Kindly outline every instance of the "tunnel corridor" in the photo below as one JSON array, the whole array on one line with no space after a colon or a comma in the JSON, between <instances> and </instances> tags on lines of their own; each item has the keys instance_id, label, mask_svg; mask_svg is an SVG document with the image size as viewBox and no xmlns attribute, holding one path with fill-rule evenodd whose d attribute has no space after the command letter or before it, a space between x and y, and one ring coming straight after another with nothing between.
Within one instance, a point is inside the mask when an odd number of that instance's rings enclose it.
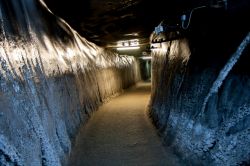
<instances>
[{"instance_id":1,"label":"tunnel corridor","mask_svg":"<svg viewBox=\"0 0 250 166\"><path fill-rule=\"evenodd\" d=\"M0 0L0 166L112 166L238 166L250 166L250 27L249 23L250 13L250 0L244 0L136 0L29 0Z\"/></svg>"},{"instance_id":2,"label":"tunnel corridor","mask_svg":"<svg viewBox=\"0 0 250 166\"><path fill-rule=\"evenodd\" d=\"M75 146L72 150L72 153L70 157L68 166L96 166L100 165L111 166L133 166L138 165L149 166L158 165L167 166L180 165L178 159L170 150L166 151L163 147L163 142L157 134L157 130L156 130L148 116L148 105L151 87L150 83L141 82L134 86L126 90L123 94L110 100L109 102L101 106L98 111L94 113L85 126L82 126L76 139Z\"/></svg>"}]
</instances>

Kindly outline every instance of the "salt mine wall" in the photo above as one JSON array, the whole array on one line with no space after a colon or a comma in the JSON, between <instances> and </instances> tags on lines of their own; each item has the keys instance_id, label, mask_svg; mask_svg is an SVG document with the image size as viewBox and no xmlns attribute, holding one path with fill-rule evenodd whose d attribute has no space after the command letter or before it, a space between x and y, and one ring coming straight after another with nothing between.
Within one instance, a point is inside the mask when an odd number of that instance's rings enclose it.
<instances>
[{"instance_id":1,"label":"salt mine wall","mask_svg":"<svg viewBox=\"0 0 250 166\"><path fill-rule=\"evenodd\" d=\"M232 18L229 16L214 15L210 12L208 17L202 16L193 21L189 31L177 39L172 40L161 43L161 48L152 49L152 93L150 107L150 114L164 140L166 148L172 148L177 155L183 160L186 165L245 165L250 164L250 76L249 59L250 54L249 50L250 34L247 28L241 24L234 24ZM232 21L229 26L229 20Z\"/></svg>"},{"instance_id":2,"label":"salt mine wall","mask_svg":"<svg viewBox=\"0 0 250 166\"><path fill-rule=\"evenodd\" d=\"M17 0L0 0L0 28L1 32L0 37L0 148L0 165L34 166L45 165L55 166L67 162L66 159L71 150L71 143L75 136L79 125L84 123L88 119L92 112L96 110L100 104L104 102L111 97L121 92L123 88L126 88L140 80L140 75L138 63L135 58L127 56L121 56L97 46L81 37L62 20L51 13L47 8L43 1L29 0L15 1Z\"/></svg>"}]
</instances>

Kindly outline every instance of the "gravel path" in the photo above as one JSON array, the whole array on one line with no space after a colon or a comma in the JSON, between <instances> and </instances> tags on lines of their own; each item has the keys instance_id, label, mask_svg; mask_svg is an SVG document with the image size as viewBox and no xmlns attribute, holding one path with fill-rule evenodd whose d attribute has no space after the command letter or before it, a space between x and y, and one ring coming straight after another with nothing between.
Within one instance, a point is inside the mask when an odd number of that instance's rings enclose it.
<instances>
[{"instance_id":1,"label":"gravel path","mask_svg":"<svg viewBox=\"0 0 250 166\"><path fill-rule=\"evenodd\" d=\"M173 166L180 165L175 155L165 150L159 137L155 129L147 115L146 110L150 95L150 84L146 83L139 83L138 85L127 90L121 95L113 99L101 107L80 130L79 134L76 139L75 146L72 150L69 162L69 166L169 166Z\"/></svg>"}]
</instances>

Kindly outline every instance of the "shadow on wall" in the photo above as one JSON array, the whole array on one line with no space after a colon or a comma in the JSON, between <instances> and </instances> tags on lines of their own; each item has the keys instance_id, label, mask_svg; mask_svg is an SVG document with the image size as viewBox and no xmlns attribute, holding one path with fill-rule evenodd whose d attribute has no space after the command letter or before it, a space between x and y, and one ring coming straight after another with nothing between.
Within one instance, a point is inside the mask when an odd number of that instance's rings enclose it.
<instances>
[{"instance_id":1,"label":"shadow on wall","mask_svg":"<svg viewBox=\"0 0 250 166\"><path fill-rule=\"evenodd\" d=\"M62 20L51 13L44 4L43 1L29 0L18 1L14 0L2 0L0 3L0 23L1 27L0 42L0 141L0 165L16 165L20 166L29 165L51 165L55 166L65 162L65 157L71 152L71 141L75 135L80 124L84 122L99 105L110 97L120 92L124 89L140 80L140 73L138 63L133 57L125 56L120 56L97 46L81 37Z\"/></svg>"},{"instance_id":2,"label":"shadow on wall","mask_svg":"<svg viewBox=\"0 0 250 166\"><path fill-rule=\"evenodd\" d=\"M214 28L214 24L210 24L208 31L202 32L203 36L193 27L195 31L190 30L191 36L187 35L187 39L181 39L165 42L161 49L156 49L152 51L152 84L151 109L151 115L164 139L167 146L173 148L178 155L185 161L186 165L246 165L250 163L250 86L249 59L249 51L250 33L246 31L238 31L233 33L229 33L234 27L226 31L219 31L224 29L223 22L215 25L222 27ZM231 34L230 39L227 35Z\"/></svg>"}]
</instances>

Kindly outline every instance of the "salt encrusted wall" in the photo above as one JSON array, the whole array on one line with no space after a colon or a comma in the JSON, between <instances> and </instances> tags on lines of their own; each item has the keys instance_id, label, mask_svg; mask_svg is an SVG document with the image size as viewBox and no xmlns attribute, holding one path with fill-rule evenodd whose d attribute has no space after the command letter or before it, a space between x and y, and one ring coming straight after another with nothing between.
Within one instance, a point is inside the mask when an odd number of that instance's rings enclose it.
<instances>
[{"instance_id":1,"label":"salt encrusted wall","mask_svg":"<svg viewBox=\"0 0 250 166\"><path fill-rule=\"evenodd\" d=\"M227 22L224 16L218 15L211 16L211 11L207 17L200 17L204 19L192 20L193 27L186 34L186 38L182 38L162 43L161 48L152 49L152 94L150 106L150 114L164 140L166 147L172 148L179 157L184 160L185 165L245 165L250 164L250 86L249 50L250 33L244 30L245 26L241 24L236 24L233 19Z\"/></svg>"},{"instance_id":2,"label":"salt encrusted wall","mask_svg":"<svg viewBox=\"0 0 250 166\"><path fill-rule=\"evenodd\" d=\"M137 60L133 57L125 56L121 56L97 46L81 37L62 20L51 13L42 1L32 0L1 0L0 3L0 74L0 165L16 165L20 166L35 165L33 166L45 165L56 166L66 162L65 159L71 150L71 142L75 135L80 124L84 123L88 119L92 112L96 110L100 104L112 96L119 93L125 88L137 82L140 78L139 66Z\"/></svg>"},{"instance_id":3,"label":"salt encrusted wall","mask_svg":"<svg viewBox=\"0 0 250 166\"><path fill-rule=\"evenodd\" d=\"M166 51L155 50L152 54L153 58L152 62L153 66L152 73L152 95L150 109L152 118L166 142L166 146L172 147L179 156L184 160L187 165L233 165L249 163L250 157L250 84L249 70L245 64L243 68L240 66L249 60L249 53L239 58L241 48L242 50L250 40L250 33L244 42L242 47L232 56L230 60L225 60L225 66L219 70L220 66L216 62L211 66L201 67L188 50L188 42L184 39L173 41L166 44ZM234 66L235 61L239 64Z\"/></svg>"}]
</instances>

